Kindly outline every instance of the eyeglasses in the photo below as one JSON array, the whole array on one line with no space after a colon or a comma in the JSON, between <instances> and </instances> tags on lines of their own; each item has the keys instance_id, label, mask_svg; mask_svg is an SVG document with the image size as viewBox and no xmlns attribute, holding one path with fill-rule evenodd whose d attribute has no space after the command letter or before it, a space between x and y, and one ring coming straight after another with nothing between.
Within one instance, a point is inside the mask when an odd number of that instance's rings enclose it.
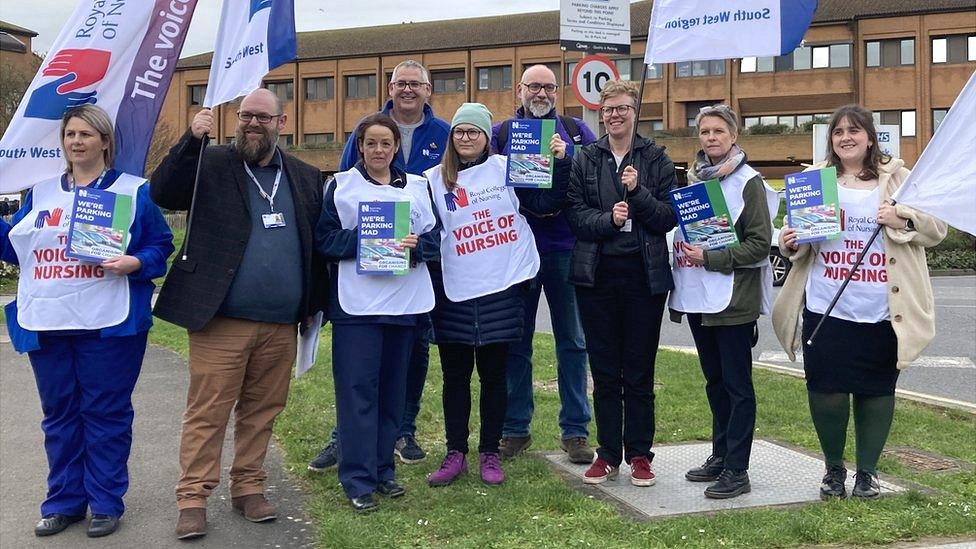
<instances>
[{"instance_id":1,"label":"eyeglasses","mask_svg":"<svg viewBox=\"0 0 976 549\"><path fill-rule=\"evenodd\" d=\"M600 110L603 116L612 116L615 111L619 116L626 116L629 111L636 108L631 105L619 105L617 106L604 106L600 108Z\"/></svg>"},{"instance_id":2,"label":"eyeglasses","mask_svg":"<svg viewBox=\"0 0 976 549\"><path fill-rule=\"evenodd\" d=\"M558 85L554 84L526 83L521 83L521 85L529 89L530 92L534 93L538 93L539 91L544 89L548 93L554 93L558 89Z\"/></svg>"},{"instance_id":3,"label":"eyeglasses","mask_svg":"<svg viewBox=\"0 0 976 549\"><path fill-rule=\"evenodd\" d=\"M452 130L452 135L454 139L459 140L464 140L465 138L470 141L477 140L483 132L479 129L464 129L456 128Z\"/></svg>"},{"instance_id":4,"label":"eyeglasses","mask_svg":"<svg viewBox=\"0 0 976 549\"><path fill-rule=\"evenodd\" d=\"M268 124L275 118L282 116L282 114L277 114L273 115L252 113L243 111L238 111L237 114L238 118L243 122L248 123L255 119L261 124Z\"/></svg>"},{"instance_id":5,"label":"eyeglasses","mask_svg":"<svg viewBox=\"0 0 976 549\"><path fill-rule=\"evenodd\" d=\"M393 84L396 90L402 90L408 88L413 91L416 91L427 84L427 83L416 81L394 81Z\"/></svg>"}]
</instances>

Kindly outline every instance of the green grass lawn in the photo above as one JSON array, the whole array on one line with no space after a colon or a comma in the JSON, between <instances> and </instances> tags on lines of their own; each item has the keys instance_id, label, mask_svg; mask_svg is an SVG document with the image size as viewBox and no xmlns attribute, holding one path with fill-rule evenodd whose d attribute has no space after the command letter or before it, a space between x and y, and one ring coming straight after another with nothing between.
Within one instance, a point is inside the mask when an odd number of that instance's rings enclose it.
<instances>
[{"instance_id":1,"label":"green grass lawn","mask_svg":"<svg viewBox=\"0 0 976 549\"><path fill-rule=\"evenodd\" d=\"M316 524L320 547L640 547L790 547L827 544L883 544L901 540L976 534L976 474L972 470L947 473L918 473L891 459L882 459L880 471L932 488L931 494L916 491L871 502L849 500L787 508L741 511L640 522L622 516L614 506L570 487L540 456L527 456L504 464L508 479L503 486L488 488L479 481L476 469L449 487L433 489L426 486L425 476L437 467L445 451L441 399L441 377L436 348L432 349L430 372L418 423L418 439L430 456L422 464L398 467L398 476L409 492L398 500L382 500L379 512L360 517L350 509L333 470L321 475L307 472L305 465L322 447L335 420L332 378L330 370L330 328L324 329L318 363L302 379L293 382L288 405L276 424L276 435L285 453L287 469L307 488L309 514ZM656 444L709 439L710 421L701 372L693 356L661 351L656 370ZM976 417L899 400L889 446L910 446L972 463L976 462ZM754 376L758 395L757 436L786 442L818 453L818 445L807 408L804 384L799 380L757 369ZM556 450L559 442L557 419L559 401L555 386L554 348L550 335L538 335L535 345L536 412L532 426L533 450ZM158 320L151 341L186 354L185 332ZM473 434L477 432L477 404L472 417ZM809 490L819 489L815 480Z\"/></svg>"}]
</instances>

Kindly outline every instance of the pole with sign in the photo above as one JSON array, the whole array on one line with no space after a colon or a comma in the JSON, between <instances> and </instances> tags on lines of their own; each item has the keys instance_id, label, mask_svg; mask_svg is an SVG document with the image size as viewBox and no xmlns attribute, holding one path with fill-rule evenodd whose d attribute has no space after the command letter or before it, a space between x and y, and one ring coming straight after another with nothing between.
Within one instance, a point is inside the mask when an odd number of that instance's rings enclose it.
<instances>
[{"instance_id":1,"label":"pole with sign","mask_svg":"<svg viewBox=\"0 0 976 549\"><path fill-rule=\"evenodd\" d=\"M599 127L599 120L598 111L600 107L600 94L606 82L621 78L614 62L603 55L589 55L580 60L576 66L572 76L572 89L577 100L584 106L583 115L584 121L596 134Z\"/></svg>"}]
</instances>

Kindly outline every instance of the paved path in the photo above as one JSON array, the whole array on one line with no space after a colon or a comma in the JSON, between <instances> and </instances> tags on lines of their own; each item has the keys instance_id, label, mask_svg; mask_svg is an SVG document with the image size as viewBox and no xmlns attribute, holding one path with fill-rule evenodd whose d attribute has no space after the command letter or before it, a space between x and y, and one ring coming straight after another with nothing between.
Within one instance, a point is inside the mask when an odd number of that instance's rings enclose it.
<instances>
[{"instance_id":1,"label":"paved path","mask_svg":"<svg viewBox=\"0 0 976 549\"><path fill-rule=\"evenodd\" d=\"M5 336L0 336L0 494L0 547L19 548L157 548L180 547L215 548L310 547L314 542L313 527L304 519L302 494L283 473L280 452L272 446L267 462L269 477L267 494L278 505L279 519L274 523L252 524L232 511L226 482L232 449L231 438L225 440L222 483L210 499L208 511L209 533L205 538L190 542L177 542L173 533L176 516L174 486L179 474L178 455L180 421L185 402L187 375L185 360L173 353L153 346L148 349L141 376L134 395L135 419L130 469L130 489L126 499L127 510L118 532L99 541L86 538L84 523L76 524L57 536L41 539L33 536L33 527L38 519L38 507L45 494L47 469L40 426L41 410L32 373L27 358L14 352Z\"/></svg>"}]
</instances>

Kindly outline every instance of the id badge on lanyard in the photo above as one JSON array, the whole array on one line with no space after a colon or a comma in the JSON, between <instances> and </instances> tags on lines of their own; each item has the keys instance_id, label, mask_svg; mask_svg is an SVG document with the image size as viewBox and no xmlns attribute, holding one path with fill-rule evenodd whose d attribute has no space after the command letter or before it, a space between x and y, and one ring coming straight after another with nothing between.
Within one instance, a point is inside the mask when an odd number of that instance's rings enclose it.
<instances>
[{"instance_id":1,"label":"id badge on lanyard","mask_svg":"<svg viewBox=\"0 0 976 549\"><path fill-rule=\"evenodd\" d=\"M269 202L271 212L261 215L264 229L278 228L287 226L285 220L283 213L274 211L274 198L279 187L282 169L279 167L276 175L271 194L269 195L265 192L245 161L244 166L245 170L256 186L261 196Z\"/></svg>"}]
</instances>

